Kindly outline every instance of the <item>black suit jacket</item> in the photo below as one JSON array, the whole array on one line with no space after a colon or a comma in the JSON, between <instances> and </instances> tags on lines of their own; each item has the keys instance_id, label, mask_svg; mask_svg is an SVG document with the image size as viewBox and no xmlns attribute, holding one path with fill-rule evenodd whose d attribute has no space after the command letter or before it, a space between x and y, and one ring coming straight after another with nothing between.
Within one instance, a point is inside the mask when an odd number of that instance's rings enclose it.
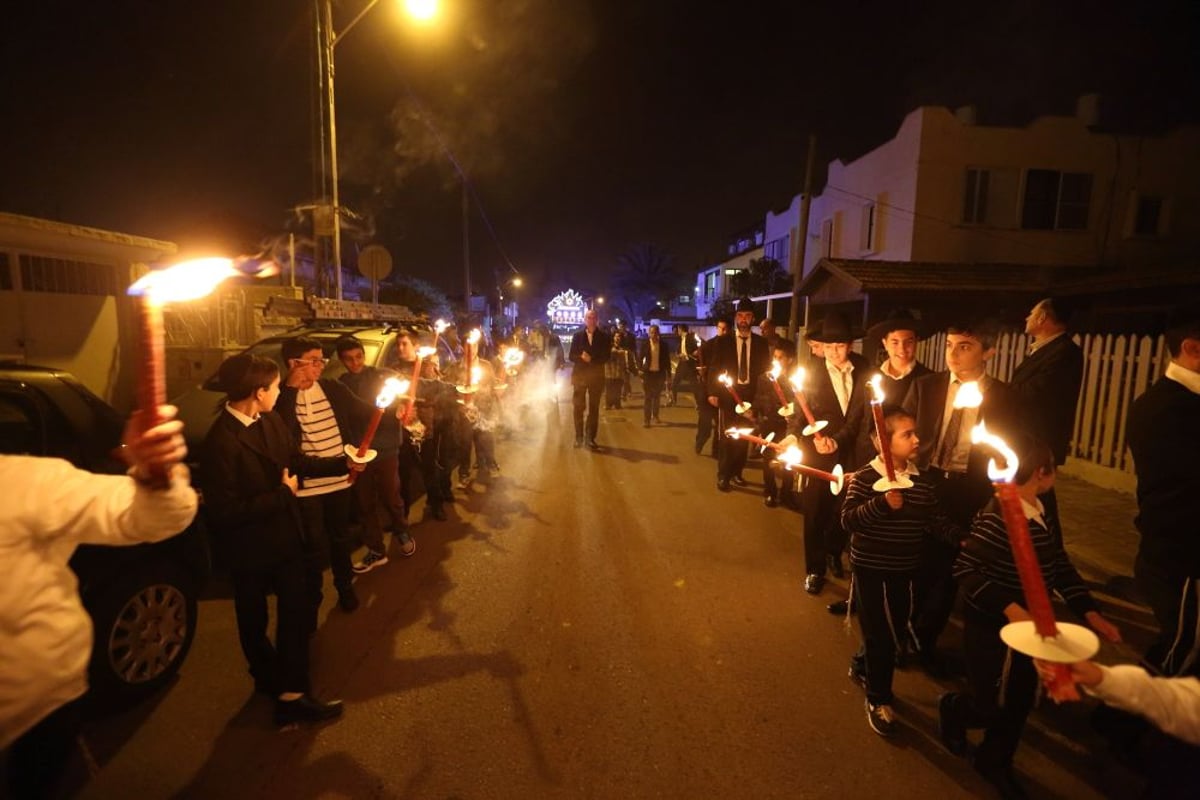
<instances>
[{"instance_id":1,"label":"black suit jacket","mask_svg":"<svg viewBox=\"0 0 1200 800\"><path fill-rule=\"evenodd\" d=\"M834 454L827 456L816 453L810 437L804 437L807 463L826 469L839 462L848 474L866 464L875 454L869 439L868 419L873 423L869 406L866 383L870 376L868 370L853 360L852 385L850 398L846 412L842 412L825 360L812 360L806 368L805 395L815 420L826 420L829 424L821 433L836 440L838 447ZM802 429L807 423L802 413L794 417L794 424Z\"/></svg>"},{"instance_id":2,"label":"black suit jacket","mask_svg":"<svg viewBox=\"0 0 1200 800\"><path fill-rule=\"evenodd\" d=\"M718 379L722 373L727 373L734 382L742 401L753 402L756 385L759 376L771 368L771 355L769 346L764 338L754 333L750 334L749 381L748 387L738 387L736 382L738 369L738 338L735 331L723 337L718 337L712 340L711 361L707 364L708 368L706 378L709 395L728 400L730 406L733 405L732 397Z\"/></svg>"},{"instance_id":3,"label":"black suit jacket","mask_svg":"<svg viewBox=\"0 0 1200 800\"><path fill-rule=\"evenodd\" d=\"M581 385L596 382L604 382L604 363L609 360L612 349L612 340L610 335L598 327L593 335L593 342L589 346L586 329L576 332L572 338L568 360L572 362L572 385ZM581 356L586 352L592 357L590 362L584 361Z\"/></svg>"},{"instance_id":4,"label":"black suit jacket","mask_svg":"<svg viewBox=\"0 0 1200 800\"><path fill-rule=\"evenodd\" d=\"M313 458L300 454L285 422L274 412L261 414L257 423L247 427L223 409L217 416L202 445L200 463L205 512L218 547L232 568L250 569L267 567L303 556L303 529L296 498L281 479L284 468L303 478L346 474L345 458Z\"/></svg>"},{"instance_id":5,"label":"black suit jacket","mask_svg":"<svg viewBox=\"0 0 1200 800\"><path fill-rule=\"evenodd\" d=\"M671 353L668 349L666 341L660 338L659 347L659 372L664 378L669 379L671 372ZM636 366L639 372L644 375L650 371L650 344L647 340L639 344Z\"/></svg>"},{"instance_id":6,"label":"black suit jacket","mask_svg":"<svg viewBox=\"0 0 1200 800\"><path fill-rule=\"evenodd\" d=\"M1065 463L1070 439L1073 432L1077 405L1083 370L1083 352L1068 335L1064 334L1031 353L1016 368L1011 379L1010 386L1019 406L1021 417L1029 431L1050 446L1054 453L1057 465Z\"/></svg>"}]
</instances>

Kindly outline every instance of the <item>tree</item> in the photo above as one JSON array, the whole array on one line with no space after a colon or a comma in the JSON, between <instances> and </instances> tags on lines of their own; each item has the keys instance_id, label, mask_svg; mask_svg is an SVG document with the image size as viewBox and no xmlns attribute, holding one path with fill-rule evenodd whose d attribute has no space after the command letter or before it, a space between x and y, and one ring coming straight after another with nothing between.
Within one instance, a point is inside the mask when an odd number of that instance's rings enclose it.
<instances>
[{"instance_id":1,"label":"tree","mask_svg":"<svg viewBox=\"0 0 1200 800\"><path fill-rule=\"evenodd\" d=\"M650 243L639 243L631 246L618 256L618 264L611 281L611 293L616 301L622 305L632 321L652 309L657 302L676 293L684 276L677 268L672 255Z\"/></svg>"},{"instance_id":2,"label":"tree","mask_svg":"<svg viewBox=\"0 0 1200 800\"><path fill-rule=\"evenodd\" d=\"M777 260L767 258L751 260L747 269L741 270L731 277L730 290L733 295L760 296L788 291L791 287L790 279Z\"/></svg>"},{"instance_id":3,"label":"tree","mask_svg":"<svg viewBox=\"0 0 1200 800\"><path fill-rule=\"evenodd\" d=\"M425 313L432 319L442 318L447 319L453 318L453 309L449 300L443 292L425 280L409 275L400 275L380 286L380 302L390 304L405 305L416 314Z\"/></svg>"}]
</instances>

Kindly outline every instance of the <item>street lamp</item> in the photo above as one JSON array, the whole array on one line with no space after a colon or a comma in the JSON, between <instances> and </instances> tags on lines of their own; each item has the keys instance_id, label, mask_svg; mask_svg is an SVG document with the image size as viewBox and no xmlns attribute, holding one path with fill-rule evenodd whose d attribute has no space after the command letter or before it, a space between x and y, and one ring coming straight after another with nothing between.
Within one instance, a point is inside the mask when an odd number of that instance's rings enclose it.
<instances>
[{"instance_id":1,"label":"street lamp","mask_svg":"<svg viewBox=\"0 0 1200 800\"><path fill-rule=\"evenodd\" d=\"M323 58L322 71L327 99L329 138L330 197L332 205L332 233L334 260L336 275L336 297L343 300L340 207L338 182L334 64L335 47L380 0L371 0L339 34L333 30L332 0L323 0L322 12L323 26L318 23L318 34L322 40ZM405 0L404 7L409 16L423 23L436 17L439 0Z\"/></svg>"}]
</instances>

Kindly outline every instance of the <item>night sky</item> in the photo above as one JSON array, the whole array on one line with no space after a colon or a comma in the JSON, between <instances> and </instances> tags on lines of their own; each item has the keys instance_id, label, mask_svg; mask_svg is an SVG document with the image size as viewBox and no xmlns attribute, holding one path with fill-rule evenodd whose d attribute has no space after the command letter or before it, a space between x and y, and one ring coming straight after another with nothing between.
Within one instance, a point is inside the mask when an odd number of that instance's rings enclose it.
<instances>
[{"instance_id":1,"label":"night sky","mask_svg":"<svg viewBox=\"0 0 1200 800\"><path fill-rule=\"evenodd\" d=\"M920 103L977 104L981 122L1021 124L1042 113L1073 113L1076 95L1097 90L1125 118L1143 127L1200 120L1198 3L922 3L842 2L738 3L553 0L442 0L445 14L434 29L417 29L384 0L336 48L343 204L371 215L398 268L457 291L462 269L460 194L449 152L468 174L505 254L532 281L559 282L603 274L630 243L648 241L668 251L688 270L720 256L726 238L784 207L801 186L807 135L819 136L818 162L855 157L891 137L906 112ZM247 251L286 228L293 207L314 199L311 0L48 2L8 6L0 42L5 114L0 130L0 209L177 241L184 247ZM485 286L508 268L477 209L471 219L474 282ZM348 0L334 5L339 31L366 4Z\"/></svg>"}]
</instances>

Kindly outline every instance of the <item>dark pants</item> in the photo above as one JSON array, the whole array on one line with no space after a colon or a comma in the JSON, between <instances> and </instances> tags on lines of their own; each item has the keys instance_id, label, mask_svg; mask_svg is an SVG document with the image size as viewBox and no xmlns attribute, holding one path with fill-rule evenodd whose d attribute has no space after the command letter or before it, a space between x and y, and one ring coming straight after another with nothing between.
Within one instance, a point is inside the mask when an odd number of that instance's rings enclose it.
<instances>
[{"instance_id":1,"label":"dark pants","mask_svg":"<svg viewBox=\"0 0 1200 800\"><path fill-rule=\"evenodd\" d=\"M645 422L658 419L662 393L665 387L666 377L665 372L647 372L643 374L643 386L644 398L643 409Z\"/></svg>"},{"instance_id":2,"label":"dark pants","mask_svg":"<svg viewBox=\"0 0 1200 800\"><path fill-rule=\"evenodd\" d=\"M399 449L398 458L399 485L405 522L407 522L409 512L419 497L418 486L425 486L422 477L421 453L407 440Z\"/></svg>"},{"instance_id":3,"label":"dark pants","mask_svg":"<svg viewBox=\"0 0 1200 800\"><path fill-rule=\"evenodd\" d=\"M873 705L893 703L892 683L897 653L908 639L913 595L914 577L912 573L869 570L855 566L853 574L853 582L856 608L864 645L854 659L854 667L867 678L867 698Z\"/></svg>"},{"instance_id":4,"label":"dark pants","mask_svg":"<svg viewBox=\"0 0 1200 800\"><path fill-rule=\"evenodd\" d=\"M485 469L496 464L495 457L495 437L493 432L489 430L474 430L473 436L476 458L476 466Z\"/></svg>"},{"instance_id":5,"label":"dark pants","mask_svg":"<svg viewBox=\"0 0 1200 800\"><path fill-rule=\"evenodd\" d=\"M696 387L697 375L695 361L689 358L680 358L673 374L670 388L671 402L676 403L681 387L694 386L697 395L701 391Z\"/></svg>"},{"instance_id":6,"label":"dark pants","mask_svg":"<svg viewBox=\"0 0 1200 800\"><path fill-rule=\"evenodd\" d=\"M695 452L700 452L708 441L712 433L718 414L718 409L712 406L708 401L706 393L702 387L698 387L695 393L697 408L697 431L695 439ZM712 454L715 455L717 450L717 440L713 441Z\"/></svg>"},{"instance_id":7,"label":"dark pants","mask_svg":"<svg viewBox=\"0 0 1200 800\"><path fill-rule=\"evenodd\" d=\"M7 779L10 796L16 800L51 798L59 795L60 784L76 744L81 722L80 700L74 700L56 709L19 737L9 746L7 757Z\"/></svg>"},{"instance_id":8,"label":"dark pants","mask_svg":"<svg viewBox=\"0 0 1200 800\"><path fill-rule=\"evenodd\" d=\"M917 646L923 658L930 658L935 653L937 641L948 623L956 600L958 586L953 574L953 567L957 554L957 549L939 541L928 538L924 541L917 583L914 632ZM960 525L964 531L968 530L973 517L986 501L987 493L965 476L944 477L933 471L934 489L940 505L950 519Z\"/></svg>"},{"instance_id":9,"label":"dark pants","mask_svg":"<svg viewBox=\"0 0 1200 800\"><path fill-rule=\"evenodd\" d=\"M458 455L454 450L450 436L443 425L435 427L432 433L423 443L419 454L422 479L426 489L427 508L439 508L446 502L453 500L451 484L451 477Z\"/></svg>"},{"instance_id":10,"label":"dark pants","mask_svg":"<svg viewBox=\"0 0 1200 800\"><path fill-rule=\"evenodd\" d=\"M308 624L311 618L309 586L305 561L296 559L272 566L254 569L231 569L235 609L240 644L256 683L271 687L278 692L309 692ZM276 594L277 615L274 646L267 635L268 617L268 595Z\"/></svg>"},{"instance_id":11,"label":"dark pants","mask_svg":"<svg viewBox=\"0 0 1200 800\"><path fill-rule=\"evenodd\" d=\"M621 409L621 398L623 379L619 378L605 379L604 387L605 403L604 407L607 409Z\"/></svg>"},{"instance_id":12,"label":"dark pants","mask_svg":"<svg viewBox=\"0 0 1200 800\"><path fill-rule=\"evenodd\" d=\"M321 604L324 565L328 563L333 574L334 585L339 593L351 588L353 576L348 528L350 505L352 498L350 491L344 489L321 495L299 498L299 505L305 528L306 541L305 564L310 630L315 630L318 611Z\"/></svg>"},{"instance_id":13,"label":"dark pants","mask_svg":"<svg viewBox=\"0 0 1200 800\"><path fill-rule=\"evenodd\" d=\"M839 520L841 497L832 495L828 481L808 477L801 491L801 509L804 519L804 542L806 574L815 575L824 575L827 568L828 556L840 557L845 545L845 535Z\"/></svg>"},{"instance_id":14,"label":"dark pants","mask_svg":"<svg viewBox=\"0 0 1200 800\"><path fill-rule=\"evenodd\" d=\"M718 464L718 479L728 479L741 476L748 458L749 443L743 439L735 440L725 435L725 430L732 427L754 427L751 421L736 414L733 401L722 398L720 404L719 425L714 434L717 440ZM741 387L738 392L742 396L747 396L749 392L748 387Z\"/></svg>"},{"instance_id":15,"label":"dark pants","mask_svg":"<svg viewBox=\"0 0 1200 800\"><path fill-rule=\"evenodd\" d=\"M400 494L399 454L377 456L358 477L352 488L363 528L363 543L374 553L383 553L385 549L383 534L384 524L381 520L381 512L385 519L388 529L397 534L406 528L405 506Z\"/></svg>"},{"instance_id":16,"label":"dark pants","mask_svg":"<svg viewBox=\"0 0 1200 800\"><path fill-rule=\"evenodd\" d=\"M585 438L589 441L594 441L597 435L601 397L604 385L604 380L602 375L573 384L573 416L575 435L577 439ZM584 415L586 407L586 426Z\"/></svg>"},{"instance_id":17,"label":"dark pants","mask_svg":"<svg viewBox=\"0 0 1200 800\"><path fill-rule=\"evenodd\" d=\"M780 480L782 476L782 496L788 498L793 493L794 479L794 473L780 473L782 468L778 466L774 452L768 449L763 454L762 465L764 492L764 496L778 499L780 495ZM758 434L764 438L773 433L773 441L779 442L786 434L786 423L772 420L772 425L760 424Z\"/></svg>"},{"instance_id":18,"label":"dark pants","mask_svg":"<svg viewBox=\"0 0 1200 800\"><path fill-rule=\"evenodd\" d=\"M1196 635L1200 605L1200 578L1177 574L1159 564L1154 564L1139 553L1134 566L1134 577L1139 592L1150 607L1159 626L1158 635L1146 653L1145 661L1168 677L1186 673L1197 674L1200 645Z\"/></svg>"},{"instance_id":19,"label":"dark pants","mask_svg":"<svg viewBox=\"0 0 1200 800\"><path fill-rule=\"evenodd\" d=\"M949 711L965 728L986 728L984 739L975 752L974 762L981 771L1010 768L1027 717L1036 697L1038 678L1030 658L1007 648L999 636L1002 620L993 620L969 607L964 615L964 642L970 694L955 694ZM1010 659L1009 668L1005 671L1005 659Z\"/></svg>"}]
</instances>

